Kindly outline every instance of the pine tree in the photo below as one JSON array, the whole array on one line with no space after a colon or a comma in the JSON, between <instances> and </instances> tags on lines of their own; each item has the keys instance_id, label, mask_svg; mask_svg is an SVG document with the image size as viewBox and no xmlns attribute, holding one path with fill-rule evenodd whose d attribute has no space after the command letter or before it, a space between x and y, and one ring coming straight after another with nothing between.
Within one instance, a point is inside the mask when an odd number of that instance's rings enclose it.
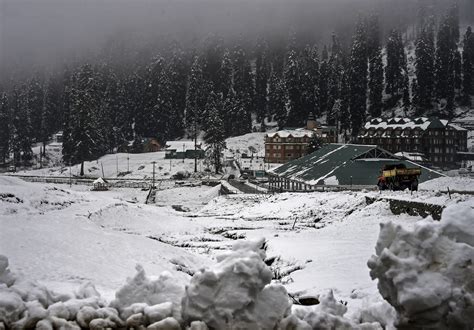
<instances>
[{"instance_id":1,"label":"pine tree","mask_svg":"<svg viewBox=\"0 0 474 330\"><path fill-rule=\"evenodd\" d=\"M405 51L400 31L395 29L390 32L386 47L386 52L387 64L385 70L386 93L390 95L394 100L398 100L403 95L405 76L407 76L407 67Z\"/></svg>"},{"instance_id":2,"label":"pine tree","mask_svg":"<svg viewBox=\"0 0 474 330\"><path fill-rule=\"evenodd\" d=\"M239 135L245 134L251 132L252 127L251 110L252 101L254 97L254 78L252 72L250 63L243 49L240 45L237 45L234 50L233 59L233 88L235 92L235 103L237 111L237 120L235 123L236 129Z\"/></svg>"},{"instance_id":3,"label":"pine tree","mask_svg":"<svg viewBox=\"0 0 474 330\"><path fill-rule=\"evenodd\" d=\"M42 119L41 127L42 127L42 134L43 141L54 133L62 129L63 125L63 115L64 109L62 104L63 90L65 83L60 76L55 75L50 77L47 81L44 93L44 97Z\"/></svg>"},{"instance_id":4,"label":"pine tree","mask_svg":"<svg viewBox=\"0 0 474 330\"><path fill-rule=\"evenodd\" d=\"M115 107L116 114L113 116L114 134L115 147L119 147L133 139L133 116L132 109L129 105L131 101L127 99L126 80L124 79L120 79L115 82L116 86L116 98Z\"/></svg>"},{"instance_id":5,"label":"pine tree","mask_svg":"<svg viewBox=\"0 0 474 330\"><path fill-rule=\"evenodd\" d=\"M224 49L223 44L223 39L214 35L210 35L205 41L204 46L204 53L202 57L202 64L203 78L214 86L218 85L220 80L220 76L219 72L223 58Z\"/></svg>"},{"instance_id":6,"label":"pine tree","mask_svg":"<svg viewBox=\"0 0 474 330\"><path fill-rule=\"evenodd\" d=\"M72 164L71 160L74 146L74 142L71 137L72 125L72 116L71 112L72 98L72 91L75 84L75 80L76 76L66 71L65 76L65 82L62 99L63 115L63 133L62 152L62 156L64 163L71 165Z\"/></svg>"},{"instance_id":7,"label":"pine tree","mask_svg":"<svg viewBox=\"0 0 474 330\"><path fill-rule=\"evenodd\" d=\"M133 140L138 136L143 136L145 133L145 129L147 117L145 111L145 79L142 77L146 74L137 69L126 78L124 89L125 88L127 104L132 117L133 133Z\"/></svg>"},{"instance_id":8,"label":"pine tree","mask_svg":"<svg viewBox=\"0 0 474 330\"><path fill-rule=\"evenodd\" d=\"M95 81L96 75L92 66L88 64L83 64L75 74L74 83L71 87L70 98L71 100L69 122L70 130L70 135L72 150L69 158L71 163L76 164L81 163L81 168L80 175L84 176L84 162L92 160L100 156L101 147L97 127L94 122L94 116L100 103L97 86Z\"/></svg>"},{"instance_id":9,"label":"pine tree","mask_svg":"<svg viewBox=\"0 0 474 330\"><path fill-rule=\"evenodd\" d=\"M200 58L196 56L194 59L189 79L189 83L186 96L186 104L185 119L186 127L191 135L192 137L197 137L199 127L203 118L205 104L207 103L205 91L205 85Z\"/></svg>"},{"instance_id":10,"label":"pine tree","mask_svg":"<svg viewBox=\"0 0 474 330\"><path fill-rule=\"evenodd\" d=\"M331 54L329 59L328 86L327 109L328 110L327 117L327 124L331 125L335 125L337 120L335 117L337 114L333 111L334 109L335 102L341 98L342 78L344 70L344 64L345 60L342 48L340 44L339 40L335 34L332 34L332 41Z\"/></svg>"},{"instance_id":11,"label":"pine tree","mask_svg":"<svg viewBox=\"0 0 474 330\"><path fill-rule=\"evenodd\" d=\"M157 97L157 102L155 106L155 110L158 114L158 124L156 137L163 142L169 139L174 139L180 135L180 121L181 119L178 112L173 107L173 92L172 85L170 81L171 72L167 70L162 72L160 79L160 88Z\"/></svg>"},{"instance_id":12,"label":"pine tree","mask_svg":"<svg viewBox=\"0 0 474 330\"><path fill-rule=\"evenodd\" d=\"M344 135L344 142L346 142L349 129L350 129L350 110L349 112L350 105L351 89L349 84L350 72L350 68L345 68L342 76L341 87L341 92L340 107L339 112L336 116L339 129L338 133Z\"/></svg>"},{"instance_id":13,"label":"pine tree","mask_svg":"<svg viewBox=\"0 0 474 330\"><path fill-rule=\"evenodd\" d=\"M404 75L403 95L403 105L406 111L407 110L409 109L411 105L410 92L409 78L407 74Z\"/></svg>"},{"instance_id":14,"label":"pine tree","mask_svg":"<svg viewBox=\"0 0 474 330\"><path fill-rule=\"evenodd\" d=\"M122 130L125 125L126 124L122 122L127 119L123 112L124 104L124 96L123 98L120 82L113 72L109 72L105 84L105 92L104 90L99 111L99 116L95 116L100 124L99 129L100 137L103 145L106 152L113 152L114 148L122 145L125 141Z\"/></svg>"},{"instance_id":15,"label":"pine tree","mask_svg":"<svg viewBox=\"0 0 474 330\"><path fill-rule=\"evenodd\" d=\"M451 27L449 24L449 19L446 17L441 25L438 34L436 48L435 73L436 91L436 96L441 99L447 97L449 87L447 84L450 75L454 74L453 68L454 58L454 51L456 47L456 43L452 37Z\"/></svg>"},{"instance_id":16,"label":"pine tree","mask_svg":"<svg viewBox=\"0 0 474 330\"><path fill-rule=\"evenodd\" d=\"M3 164L9 158L10 146L10 135L11 117L7 93L1 91L0 96L0 159Z\"/></svg>"},{"instance_id":17,"label":"pine tree","mask_svg":"<svg viewBox=\"0 0 474 330\"><path fill-rule=\"evenodd\" d=\"M18 164L27 164L32 158L32 151L31 146L32 142L31 138L33 134L32 131L28 101L29 89L27 84L13 87L9 104L10 108L10 113L12 114L11 137L10 145L13 153L15 166Z\"/></svg>"},{"instance_id":18,"label":"pine tree","mask_svg":"<svg viewBox=\"0 0 474 330\"><path fill-rule=\"evenodd\" d=\"M302 97L301 92L301 73L299 60L295 50L290 50L287 56L287 60L285 69L284 74L285 85L287 93L288 101L288 114L286 124L286 126L293 127L298 127L303 126L308 114L305 114L301 103Z\"/></svg>"},{"instance_id":19,"label":"pine tree","mask_svg":"<svg viewBox=\"0 0 474 330\"><path fill-rule=\"evenodd\" d=\"M43 87L39 78L35 76L28 82L27 89L27 100L26 98L27 105L28 117L30 118L31 124L32 134L31 138L36 142L42 142L41 132L42 114L44 107L44 92Z\"/></svg>"},{"instance_id":20,"label":"pine tree","mask_svg":"<svg viewBox=\"0 0 474 330\"><path fill-rule=\"evenodd\" d=\"M444 20L439 28L436 47L435 70L435 77L436 97L439 99L446 99L446 116L451 117L454 106L454 97L455 93L454 78L454 64L455 52L457 45L453 35L450 17L448 15Z\"/></svg>"},{"instance_id":21,"label":"pine tree","mask_svg":"<svg viewBox=\"0 0 474 330\"><path fill-rule=\"evenodd\" d=\"M329 83L328 85L330 74L329 57L328 52L326 44L323 49L322 54L320 66L320 71L318 88L319 104L319 112L314 115L322 115L328 113L329 93Z\"/></svg>"},{"instance_id":22,"label":"pine tree","mask_svg":"<svg viewBox=\"0 0 474 330\"><path fill-rule=\"evenodd\" d=\"M172 122L171 125L171 135L167 138L176 138L183 135L184 123L184 116L186 105L186 96L187 82L188 66L185 61L185 54L177 45L173 50L171 59L167 70L170 87L171 106L174 112L171 117Z\"/></svg>"},{"instance_id":23,"label":"pine tree","mask_svg":"<svg viewBox=\"0 0 474 330\"><path fill-rule=\"evenodd\" d=\"M282 80L277 75L275 71L272 71L270 78L269 86L268 113L272 114L274 119L278 124L279 128L282 129L287 119L286 99L284 85Z\"/></svg>"},{"instance_id":24,"label":"pine tree","mask_svg":"<svg viewBox=\"0 0 474 330\"><path fill-rule=\"evenodd\" d=\"M430 109L433 95L434 83L434 56L435 52L434 43L434 36L433 23L430 23L423 28L416 42L416 48L415 52L416 58L415 66L416 76L416 85L414 104L417 109L416 113L420 115Z\"/></svg>"},{"instance_id":25,"label":"pine tree","mask_svg":"<svg viewBox=\"0 0 474 330\"><path fill-rule=\"evenodd\" d=\"M204 137L205 142L209 145L210 149L210 155L215 168L215 174L219 173L222 167L221 158L224 147L225 149L225 144L224 123L220 115L223 111L223 105L221 97L217 95L213 92L210 93L208 101L206 105L206 111L208 114L207 121L208 123L206 133Z\"/></svg>"},{"instance_id":26,"label":"pine tree","mask_svg":"<svg viewBox=\"0 0 474 330\"><path fill-rule=\"evenodd\" d=\"M454 87L456 91L456 95L459 95L461 90L462 82L462 64L461 53L456 49L454 53L453 65L454 71Z\"/></svg>"},{"instance_id":27,"label":"pine tree","mask_svg":"<svg viewBox=\"0 0 474 330\"><path fill-rule=\"evenodd\" d=\"M319 72L319 54L316 46L306 46L300 57L300 61L301 75L300 80L301 88L301 103L302 111L301 116L303 116L303 124L310 113L318 113L318 94Z\"/></svg>"},{"instance_id":28,"label":"pine tree","mask_svg":"<svg viewBox=\"0 0 474 330\"><path fill-rule=\"evenodd\" d=\"M224 133L225 137L229 137L234 135L235 129L234 122L236 118L236 114L235 103L236 102L235 93L232 89L230 89L223 103L222 114L221 119L222 117L224 128Z\"/></svg>"},{"instance_id":29,"label":"pine tree","mask_svg":"<svg viewBox=\"0 0 474 330\"><path fill-rule=\"evenodd\" d=\"M162 79L166 64L164 58L160 56L156 56L152 61L152 62L147 68L147 72L145 80L145 96L144 105L145 123L143 132L141 134L145 137L157 137L159 124L160 110L157 106L159 94L162 87Z\"/></svg>"},{"instance_id":30,"label":"pine tree","mask_svg":"<svg viewBox=\"0 0 474 330\"><path fill-rule=\"evenodd\" d=\"M232 60L230 54L230 52L226 49L224 52L221 65L219 71L219 79L215 89L217 92L222 94L225 100L228 96L229 91L233 88L232 78L233 76L233 69Z\"/></svg>"},{"instance_id":31,"label":"pine tree","mask_svg":"<svg viewBox=\"0 0 474 330\"><path fill-rule=\"evenodd\" d=\"M91 98L93 105L90 116L91 116L92 125L95 129L94 141L96 148L94 151L96 157L100 156L104 154L113 152L115 145L116 147L115 132L116 111L119 107L118 103L117 86L117 77L111 67L106 64L102 64L93 68L93 77L89 87L93 96ZM112 91L110 95L107 92Z\"/></svg>"},{"instance_id":32,"label":"pine tree","mask_svg":"<svg viewBox=\"0 0 474 330\"><path fill-rule=\"evenodd\" d=\"M373 117L377 117L381 115L382 109L382 95L384 87L384 75L382 59L382 53L380 41L380 29L377 15L373 15L369 18L368 25L368 44L367 44L369 64L369 81L368 79L369 94L368 98L369 104L369 114Z\"/></svg>"},{"instance_id":33,"label":"pine tree","mask_svg":"<svg viewBox=\"0 0 474 330\"><path fill-rule=\"evenodd\" d=\"M359 19L354 37L351 51L349 79L350 91L350 101L349 105L351 120L352 137L355 138L358 134L365 120L366 116L367 83L368 61L367 36L367 24L365 20Z\"/></svg>"},{"instance_id":34,"label":"pine tree","mask_svg":"<svg viewBox=\"0 0 474 330\"><path fill-rule=\"evenodd\" d=\"M463 43L462 66L463 75L462 88L462 104L467 106L471 105L471 100L470 95L474 95L474 83L473 79L474 69L474 35L472 31L471 27L468 27L465 34L463 39Z\"/></svg>"},{"instance_id":35,"label":"pine tree","mask_svg":"<svg viewBox=\"0 0 474 330\"><path fill-rule=\"evenodd\" d=\"M266 111L267 107L267 90L270 71L270 63L268 57L268 46L264 39L258 41L256 48L256 64L255 87L255 110L257 114L257 122L262 123L262 128L264 123L264 119L267 115Z\"/></svg>"}]
</instances>

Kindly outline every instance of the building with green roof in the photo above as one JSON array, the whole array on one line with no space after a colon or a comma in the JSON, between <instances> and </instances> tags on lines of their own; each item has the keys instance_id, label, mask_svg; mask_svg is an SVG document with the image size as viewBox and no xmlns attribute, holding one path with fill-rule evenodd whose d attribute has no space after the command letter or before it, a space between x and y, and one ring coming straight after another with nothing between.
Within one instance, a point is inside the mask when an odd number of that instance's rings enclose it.
<instances>
[{"instance_id":1,"label":"building with green roof","mask_svg":"<svg viewBox=\"0 0 474 330\"><path fill-rule=\"evenodd\" d=\"M418 182L422 182L443 176L443 174L417 164L408 160L403 160L391 153L374 145L336 144L329 144L308 155L294 160L268 171L270 187L277 190L291 191L306 190L315 190L319 187L329 186L350 187L375 187L382 169L386 165L403 164L408 168L419 167L423 170Z\"/></svg>"}]
</instances>

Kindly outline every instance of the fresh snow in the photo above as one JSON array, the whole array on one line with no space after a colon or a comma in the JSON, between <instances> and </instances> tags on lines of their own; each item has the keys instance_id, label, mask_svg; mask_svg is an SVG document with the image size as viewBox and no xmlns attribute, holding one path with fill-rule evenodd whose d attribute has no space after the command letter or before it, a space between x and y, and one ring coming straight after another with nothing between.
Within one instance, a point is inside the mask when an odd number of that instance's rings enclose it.
<instances>
[{"instance_id":1,"label":"fresh snow","mask_svg":"<svg viewBox=\"0 0 474 330\"><path fill-rule=\"evenodd\" d=\"M380 197L412 200L454 207L461 203L472 203L472 196L453 193L451 197L436 191L400 192L357 192L293 193L219 196L219 187L195 186L175 186L172 181L159 186L154 205L143 205L147 192L136 189L115 189L103 192L91 192L84 186L49 185L27 183L12 177L0 176L0 255L8 256L11 272L45 285L58 292L70 293L86 282L92 282L106 301L112 301L114 291L123 292L118 311L144 298L146 288L162 286L171 281L181 288L190 281L190 275L203 274L202 267L212 267L222 260L221 254L232 253L234 244L246 240L257 242L266 237L266 257L275 259L270 268L276 279L271 283L284 285L273 293L267 293L271 296L284 289L294 297L314 296L325 302L316 310L331 319L330 315L337 315L344 324L376 321L390 328L394 318L394 310L382 299L377 289L377 282L370 279L367 261L375 252L380 222L401 225L407 231L411 231L422 218L405 215L392 215L386 202L379 201L367 206L364 197ZM292 309L300 317L294 320L283 305L276 317L292 324L301 320L309 324L316 324L308 310L298 311L298 306ZM171 319L180 319L165 305L155 308ZM148 306L164 304L170 298L146 298ZM201 306L199 300L188 305L201 320L207 317L194 306ZM207 291L197 287L188 293L197 292L197 300ZM347 307L340 308L339 300L347 302ZM137 274L133 277L136 264L140 264ZM222 264L213 270L219 275ZM128 276L130 281L119 290ZM220 325L214 314L209 317ZM139 287L140 296L132 296ZM145 315L145 306L141 305L141 313Z\"/></svg>"},{"instance_id":2,"label":"fresh snow","mask_svg":"<svg viewBox=\"0 0 474 330\"><path fill-rule=\"evenodd\" d=\"M469 191L474 192L474 178L468 177L441 177L436 179L435 179L424 182L419 185L419 188L423 190L447 191L449 189L452 191Z\"/></svg>"}]
</instances>

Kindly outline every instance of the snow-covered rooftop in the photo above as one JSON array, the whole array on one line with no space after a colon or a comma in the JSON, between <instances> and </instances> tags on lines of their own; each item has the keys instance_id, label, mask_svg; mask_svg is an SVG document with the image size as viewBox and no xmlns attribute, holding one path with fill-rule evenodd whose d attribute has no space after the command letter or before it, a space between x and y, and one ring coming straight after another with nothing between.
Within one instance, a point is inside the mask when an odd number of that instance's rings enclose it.
<instances>
[{"instance_id":1,"label":"snow-covered rooftop","mask_svg":"<svg viewBox=\"0 0 474 330\"><path fill-rule=\"evenodd\" d=\"M376 129L380 128L384 129L389 128L399 128L403 129L408 128L414 129L415 128L420 128L423 130L427 129L431 122L427 117L423 117L412 119L406 118L397 117L387 120L377 118L373 119L365 124L365 129Z\"/></svg>"},{"instance_id":2,"label":"snow-covered rooftop","mask_svg":"<svg viewBox=\"0 0 474 330\"><path fill-rule=\"evenodd\" d=\"M389 129L387 128L396 129L414 129L418 128L425 131L429 127L444 127L448 126L456 130L461 131L466 130L460 126L455 124L449 123L449 121L444 119L430 119L425 117L421 117L412 119L408 118L397 117L386 120L379 118L375 118L371 120L364 125L365 129Z\"/></svg>"},{"instance_id":3,"label":"snow-covered rooftop","mask_svg":"<svg viewBox=\"0 0 474 330\"><path fill-rule=\"evenodd\" d=\"M300 129L295 129L289 130L291 129L277 131L277 132L268 133L267 136L271 138L277 135L280 137L285 138L289 137L290 135L293 137L304 137L306 136L311 137L314 133L314 131L302 128Z\"/></svg>"}]
</instances>

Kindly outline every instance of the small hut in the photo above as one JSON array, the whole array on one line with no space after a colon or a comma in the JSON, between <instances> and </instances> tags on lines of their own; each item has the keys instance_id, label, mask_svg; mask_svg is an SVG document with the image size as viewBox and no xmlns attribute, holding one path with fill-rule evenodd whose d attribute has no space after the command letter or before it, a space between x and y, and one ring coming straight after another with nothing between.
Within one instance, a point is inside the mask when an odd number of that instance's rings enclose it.
<instances>
[{"instance_id":1,"label":"small hut","mask_svg":"<svg viewBox=\"0 0 474 330\"><path fill-rule=\"evenodd\" d=\"M105 191L109 190L109 186L107 181L106 180L102 178L98 178L93 182L93 186L92 191Z\"/></svg>"}]
</instances>

